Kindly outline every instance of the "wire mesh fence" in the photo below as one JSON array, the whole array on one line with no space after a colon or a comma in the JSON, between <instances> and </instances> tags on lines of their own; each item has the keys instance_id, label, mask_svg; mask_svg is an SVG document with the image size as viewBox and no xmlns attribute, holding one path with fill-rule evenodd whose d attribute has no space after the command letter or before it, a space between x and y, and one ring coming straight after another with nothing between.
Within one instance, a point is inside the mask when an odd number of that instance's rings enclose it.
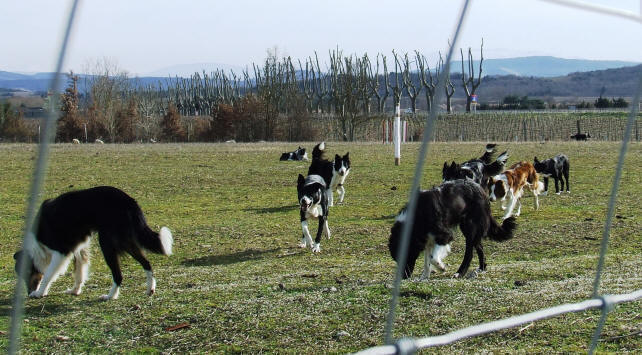
<instances>
[{"instance_id":1,"label":"wire mesh fence","mask_svg":"<svg viewBox=\"0 0 642 355\"><path fill-rule=\"evenodd\" d=\"M617 166L615 171L601 245L600 253L593 286L593 294L591 299L576 303L560 305L513 317L460 329L444 335L416 339L404 338L394 341L392 337L401 282L402 271L408 248L411 223L406 223L402 232L402 241L398 256L394 282L385 329L385 345L363 350L360 354L402 354L411 353L423 348L448 344L464 339L571 312L577 312L597 308L601 308L601 315L589 346L589 354L594 352L607 316L611 309L617 304L642 299L642 290L637 290L630 293L617 295L600 294L600 281L608 247L610 229L617 199L617 194L628 144L632 137L640 104L640 94L642 90L642 75L640 77L624 132ZM36 212L48 163L49 143L55 135L57 115L54 99L42 124L43 128L39 146L39 150L31 185L24 230L23 242L31 232L36 221ZM420 148L407 208L407 220L413 220L416 208L420 181L430 142L434 138L434 131L437 114L434 104L424 124L422 144ZM19 264L11 316L8 353L15 354L20 350L21 327L24 309L24 289L19 285L26 271L26 252ZM50 85L50 91L54 93L60 92L60 80L70 35L80 0L72 0L63 38L61 42L55 74ZM642 23L642 14L636 14L616 9L570 0L543 0L550 2ZM461 29L464 23L469 9L470 1L464 0L447 52L444 70L440 74L438 82L443 84L450 72L449 68ZM441 102L444 92L443 87L436 93L435 102Z\"/></svg>"}]
</instances>

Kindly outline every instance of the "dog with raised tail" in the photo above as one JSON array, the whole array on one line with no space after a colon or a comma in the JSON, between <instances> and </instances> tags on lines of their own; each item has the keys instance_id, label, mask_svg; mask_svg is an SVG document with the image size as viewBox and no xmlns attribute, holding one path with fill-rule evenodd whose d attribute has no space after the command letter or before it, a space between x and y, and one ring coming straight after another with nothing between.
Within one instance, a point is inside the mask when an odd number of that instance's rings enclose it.
<instances>
[{"instance_id":1,"label":"dog with raised tail","mask_svg":"<svg viewBox=\"0 0 642 355\"><path fill-rule=\"evenodd\" d=\"M496 241L505 241L513 238L516 225L514 218L508 218L500 225L492 216L488 197L480 185L465 179L443 182L440 186L419 193L414 221L407 220L406 208L402 209L391 229L388 246L392 258L397 262L401 241L402 229L406 223L412 223L410 238L405 265L403 265L403 279L408 278L412 275L416 261L422 251L424 252L424 267L422 278L429 278L433 265L444 272L446 267L443 261L450 251L450 245L453 239L453 229L458 226L465 238L465 251L463 260L454 277L461 277L465 276L472 260L474 249L479 259L479 271L486 271L486 262L481 242L484 237Z\"/></svg>"},{"instance_id":2,"label":"dog with raised tail","mask_svg":"<svg viewBox=\"0 0 642 355\"><path fill-rule=\"evenodd\" d=\"M27 233L23 248L14 255L16 271L20 270L20 262L25 259L27 272L24 276L30 298L39 298L47 295L52 284L60 275L64 273L73 256L75 266L74 275L74 286L66 292L73 295L79 295L88 277L90 250L90 235L97 231L99 244L105 260L112 273L112 286L108 294L101 296L101 300L109 300L118 298L123 277L120 267L120 255L127 253L140 263L147 276L147 294L151 295L155 292L156 284L151 265L143 253L143 249L159 254L172 255L173 237L171 231L166 227L162 227L159 232L155 232L148 226L142 211L137 202L124 192L114 187L101 186L83 190L67 192L53 199L45 200L40 207L34 231Z\"/></svg>"},{"instance_id":3,"label":"dog with raised tail","mask_svg":"<svg viewBox=\"0 0 642 355\"><path fill-rule=\"evenodd\" d=\"M334 206L334 200L333 191L337 191L339 195L339 203L343 202L345 194L345 181L350 171L351 166L349 152L342 156L336 155L333 161L327 160L325 157L325 142L322 142L314 146L312 153L312 162L308 171L308 175L318 175L322 177L326 185L326 192L328 196L328 206Z\"/></svg>"},{"instance_id":4,"label":"dog with raised tail","mask_svg":"<svg viewBox=\"0 0 642 355\"><path fill-rule=\"evenodd\" d=\"M487 144L485 153L479 158L471 159L459 165L453 161L450 165L445 161L442 170L442 175L443 181L447 181L459 179L467 179L471 180L485 188L489 178L502 172L509 157L506 150L502 153L493 161L492 157L494 153L496 144Z\"/></svg>"}]
</instances>

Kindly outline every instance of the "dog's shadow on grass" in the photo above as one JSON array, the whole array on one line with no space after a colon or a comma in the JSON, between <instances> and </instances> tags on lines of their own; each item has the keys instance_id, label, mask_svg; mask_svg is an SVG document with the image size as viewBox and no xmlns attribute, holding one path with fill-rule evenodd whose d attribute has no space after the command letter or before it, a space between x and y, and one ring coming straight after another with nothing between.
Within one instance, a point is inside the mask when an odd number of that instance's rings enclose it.
<instances>
[{"instance_id":1,"label":"dog's shadow on grass","mask_svg":"<svg viewBox=\"0 0 642 355\"><path fill-rule=\"evenodd\" d=\"M394 220L397 216L399 214L393 214L391 215L383 215L376 217L372 217L369 219L374 220Z\"/></svg>"},{"instance_id":2,"label":"dog's shadow on grass","mask_svg":"<svg viewBox=\"0 0 642 355\"><path fill-rule=\"evenodd\" d=\"M252 207L246 208L243 210L247 212L266 213L270 213L287 212L296 209L298 205L296 204L291 204L293 205L289 205L274 207Z\"/></svg>"},{"instance_id":3,"label":"dog's shadow on grass","mask_svg":"<svg viewBox=\"0 0 642 355\"><path fill-rule=\"evenodd\" d=\"M78 310L77 307L84 308L98 305L103 302L97 298L78 300L73 302L73 307L70 307L70 303L63 300L59 303L49 302L42 304L25 296L24 303L24 317L30 317L34 316L41 317L45 317L51 315L55 315ZM0 300L0 317L12 317L11 311L14 301L12 297L8 299ZM74 297L76 296L64 295L62 297ZM47 297L52 297L51 295Z\"/></svg>"},{"instance_id":4,"label":"dog's shadow on grass","mask_svg":"<svg viewBox=\"0 0 642 355\"><path fill-rule=\"evenodd\" d=\"M263 259L268 254L273 254L282 249L280 248L272 248L274 249L262 250L250 249L229 254L219 255L212 255L191 259L184 260L182 263L183 266L203 266L226 265L247 261Z\"/></svg>"}]
</instances>

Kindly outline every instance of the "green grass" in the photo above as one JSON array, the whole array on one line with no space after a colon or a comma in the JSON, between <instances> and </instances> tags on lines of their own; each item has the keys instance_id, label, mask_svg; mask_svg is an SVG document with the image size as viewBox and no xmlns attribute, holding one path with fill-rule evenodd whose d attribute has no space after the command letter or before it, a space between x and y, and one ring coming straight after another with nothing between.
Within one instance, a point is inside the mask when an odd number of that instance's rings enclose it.
<instances>
[{"instance_id":1,"label":"green grass","mask_svg":"<svg viewBox=\"0 0 642 355\"><path fill-rule=\"evenodd\" d=\"M53 145L43 198L55 197L62 192L104 184L119 187L137 199L153 229L168 225L176 237L173 257L149 255L158 282L156 295L146 297L145 275L133 258L123 257L124 281L120 299L109 302L97 301L111 286L111 276L94 242L90 278L82 295L75 297L62 293L72 285L71 269L54 284L48 298L27 300L22 346L27 353L142 352L346 353L381 344L395 264L388 254L387 239L395 214L406 202L419 144L404 145L400 168L393 165L392 146L365 143L353 144L328 142L329 154L350 152L353 163L347 182L345 203L330 209L331 240L323 239L320 254L297 248L300 232L295 188L297 173L307 173L308 162L278 162L279 155L298 144ZM463 236L456 237L447 273L434 275L430 281L403 281L394 337L440 335L467 326L590 297L610 190L619 149L619 143L500 143L499 149L510 151L509 163L567 153L571 162L571 194L542 196L539 211L533 211L533 197L525 197L516 238L503 243L485 242L489 270L475 279L451 279L462 258ZM4 145L0 145L0 297L0 347L6 349L8 324L15 279L12 255L19 248L36 145ZM634 143L629 147L614 221L601 291L605 293L627 293L642 287L642 225L640 201L642 165L642 144ZM538 322L528 327L506 330L435 349L441 353L502 352L585 352L599 317L599 311L587 311ZM640 301L619 306L609 315L598 350L609 352L642 351L642 336L617 337L641 330ZM444 160L462 161L482 154L483 143L439 143L431 145L421 186L428 188L439 183ZM165 328L186 322L191 326L174 331ZM498 205L492 205L496 217L502 216ZM336 336L342 330L350 335Z\"/></svg>"}]
</instances>

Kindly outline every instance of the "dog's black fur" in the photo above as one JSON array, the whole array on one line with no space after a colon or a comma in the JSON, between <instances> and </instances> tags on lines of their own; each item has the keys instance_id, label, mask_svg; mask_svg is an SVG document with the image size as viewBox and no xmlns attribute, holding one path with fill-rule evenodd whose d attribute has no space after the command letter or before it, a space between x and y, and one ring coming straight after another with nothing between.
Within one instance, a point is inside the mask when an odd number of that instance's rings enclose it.
<instances>
[{"instance_id":1,"label":"dog's black fur","mask_svg":"<svg viewBox=\"0 0 642 355\"><path fill-rule=\"evenodd\" d=\"M119 287L122 281L119 254L128 253L141 264L144 270L151 274L152 269L150 264L143 254L143 249L160 254L171 254L172 233L167 230L169 237L162 237L148 226L142 211L136 201L124 192L116 188L108 186L102 186L83 190L67 192L53 199L44 200L40 208L35 229L35 240L29 248L25 247L31 267L25 278L29 292L35 291L41 280L49 283L41 286L45 291L31 297L41 297L46 295L50 283L54 281L57 275L50 275L38 265L36 258L42 259L38 255L45 253L50 256L57 253L68 259L73 254L76 259L76 267L89 262L88 250L81 251L77 249L87 242L92 232L98 232L98 240L105 260L111 271L114 284ZM21 254L22 250L14 255L17 271ZM168 238L168 244L163 244L162 238ZM87 260L77 260L82 254ZM150 287L148 292L153 293L154 288Z\"/></svg>"},{"instance_id":2,"label":"dog's black fur","mask_svg":"<svg viewBox=\"0 0 642 355\"><path fill-rule=\"evenodd\" d=\"M479 158L469 160L461 164L458 164L453 161L450 165L445 161L442 170L442 175L443 181L449 181L459 179L469 179L482 186L486 187L489 178L500 173L504 170L505 164L508 158L508 155L506 151L500 154L498 158L494 161L492 161L492 157L496 144L487 144L485 153Z\"/></svg>"},{"instance_id":3,"label":"dog's black fur","mask_svg":"<svg viewBox=\"0 0 642 355\"><path fill-rule=\"evenodd\" d=\"M420 191L415 218L411 233L406 263L404 267L403 277L407 278L411 276L414 269L416 260L420 254L425 249L429 239L434 237L434 243L443 246L448 245L453 239L452 229L458 225L466 239L466 245L464 258L455 276L465 276L473 256L473 248L478 254L480 271L486 270L486 265L481 240L486 237L496 241L504 241L512 238L516 227L515 217L507 218L500 226L492 216L488 196L479 185L467 180L446 181L438 187L425 191ZM401 234L404 223L409 222L398 218L392 227L388 245L390 253L393 259L397 260L401 239Z\"/></svg>"},{"instance_id":4,"label":"dog's black fur","mask_svg":"<svg viewBox=\"0 0 642 355\"><path fill-rule=\"evenodd\" d=\"M565 179L566 181L566 192L570 192L569 179L570 162L567 156L563 154L559 154L552 158L539 161L537 157L534 157L534 167L537 173L544 177L544 193L548 193L548 178L551 177L554 179L556 194L560 194L565 188ZM561 182L561 190L558 184L558 182Z\"/></svg>"},{"instance_id":5,"label":"dog's black fur","mask_svg":"<svg viewBox=\"0 0 642 355\"><path fill-rule=\"evenodd\" d=\"M312 153L312 159L311 164L308 170L308 175L318 175L322 177L325 183L326 189L330 186L333 174L334 162L326 159L325 154L325 142L322 142L314 146Z\"/></svg>"},{"instance_id":6,"label":"dog's black fur","mask_svg":"<svg viewBox=\"0 0 642 355\"><path fill-rule=\"evenodd\" d=\"M299 146L295 151L291 152L282 153L281 158L280 156L280 161L296 161L307 160L306 149Z\"/></svg>"},{"instance_id":7,"label":"dog's black fur","mask_svg":"<svg viewBox=\"0 0 642 355\"><path fill-rule=\"evenodd\" d=\"M345 191L344 184L345 178L349 172L350 168L350 159L349 152L342 156L337 155L336 153L334 161L326 159L325 154L325 142L322 142L314 146L312 153L312 161L308 171L308 175L318 175L322 177L326 185L326 192L328 195L329 206L333 205L333 198L332 194L334 189L340 189L340 197L342 202Z\"/></svg>"},{"instance_id":8,"label":"dog's black fur","mask_svg":"<svg viewBox=\"0 0 642 355\"><path fill-rule=\"evenodd\" d=\"M587 134L581 133L577 133L575 134L570 136L570 138L579 141L587 141L589 137L590 138L591 138L590 134L586 133Z\"/></svg>"},{"instance_id":9,"label":"dog's black fur","mask_svg":"<svg viewBox=\"0 0 642 355\"><path fill-rule=\"evenodd\" d=\"M306 247L308 243L312 248L313 252L320 252L320 243L324 227L328 238L330 237L330 232L327 224L329 209L325 182L321 176L312 174L305 178L299 173L297 184L298 201L300 206L300 219L302 227L302 236L301 247ZM307 223L308 219L318 219L318 229L313 245Z\"/></svg>"}]
</instances>

